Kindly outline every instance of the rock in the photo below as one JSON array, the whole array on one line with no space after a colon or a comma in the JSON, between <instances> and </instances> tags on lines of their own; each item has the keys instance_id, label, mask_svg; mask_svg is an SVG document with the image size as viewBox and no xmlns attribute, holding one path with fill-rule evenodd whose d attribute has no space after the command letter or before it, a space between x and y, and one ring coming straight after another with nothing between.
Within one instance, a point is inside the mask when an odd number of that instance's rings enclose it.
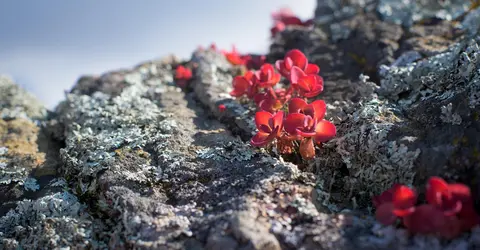
<instances>
[{"instance_id":1,"label":"rock","mask_svg":"<svg viewBox=\"0 0 480 250\"><path fill-rule=\"evenodd\" d=\"M60 143L48 135L46 122L48 118L46 108L36 99L7 78L3 77L0 80L0 86L2 113L2 120L0 120L0 210L0 248L5 249L22 249L69 247L85 248L92 245L84 239L91 237L92 222L84 211L84 206L79 203L74 195L66 191L62 192L65 183L57 174L57 168L60 163L59 155Z\"/></svg>"},{"instance_id":2,"label":"rock","mask_svg":"<svg viewBox=\"0 0 480 250\"><path fill-rule=\"evenodd\" d=\"M230 94L232 78L243 69L231 66L221 54L212 50L196 50L188 62L183 62L173 56L141 63L130 69L110 71L100 76L82 76L54 111L48 111L34 98L5 77L0 78L0 103L3 111L0 127L0 249L59 249L63 248L88 249L437 249L462 249L479 247L478 228L451 241L442 241L433 236L410 235L402 228L379 225L371 215L371 198L398 182L415 187L422 198L424 182L432 175L469 184L477 202L480 198L478 155L480 126L478 113L480 81L478 9L464 10L465 2L446 1L442 3L424 1L422 6L378 0L350 0L346 1L318 1L315 27L289 27L273 39L267 59L270 63L283 57L286 51L297 48L305 52L311 62L319 65L326 90L318 97L328 103L327 117L337 125L337 137L321 146L314 160L304 162L281 157L277 153L251 147L248 142L256 129L254 122L255 108L246 101L233 99ZM174 69L180 64L193 68L194 77L187 88L181 89L174 84ZM406 10L389 14L388 8ZM440 3L446 10L437 12Z\"/></svg>"}]
</instances>

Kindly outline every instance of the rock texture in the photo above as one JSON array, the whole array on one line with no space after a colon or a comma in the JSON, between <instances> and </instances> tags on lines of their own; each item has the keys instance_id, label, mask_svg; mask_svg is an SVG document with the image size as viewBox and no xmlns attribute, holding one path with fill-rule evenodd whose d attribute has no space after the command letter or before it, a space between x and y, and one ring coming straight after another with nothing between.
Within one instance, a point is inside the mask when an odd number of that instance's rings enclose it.
<instances>
[{"instance_id":1,"label":"rock texture","mask_svg":"<svg viewBox=\"0 0 480 250\"><path fill-rule=\"evenodd\" d=\"M134 68L108 72L100 76L83 76L54 111L49 112L34 98L5 77L0 77L0 175L0 249L360 249L480 249L480 227L452 241L442 241L433 236L409 236L404 230L379 225L371 216L371 198L398 181L421 189L428 176L439 175L448 180L466 182L480 202L479 164L480 128L478 109L480 104L480 9L461 1L442 1L440 12L438 1L424 1L420 4L407 5L407 1L344 1L318 0L315 28L291 27L275 36L268 56L269 62L281 58L288 49L298 48L305 52L311 61L319 65L325 81L325 91L319 96L329 104L327 118L335 122L339 136L323 146L314 160L308 162L287 158L252 147L247 142L255 131L253 106L230 98L229 93L232 79L238 70L230 65L221 54L211 50L195 51L188 63L172 57L142 63ZM173 70L180 63L194 67L194 79L184 91L174 85ZM227 107L223 112L217 108L221 103Z\"/></svg>"}]
</instances>

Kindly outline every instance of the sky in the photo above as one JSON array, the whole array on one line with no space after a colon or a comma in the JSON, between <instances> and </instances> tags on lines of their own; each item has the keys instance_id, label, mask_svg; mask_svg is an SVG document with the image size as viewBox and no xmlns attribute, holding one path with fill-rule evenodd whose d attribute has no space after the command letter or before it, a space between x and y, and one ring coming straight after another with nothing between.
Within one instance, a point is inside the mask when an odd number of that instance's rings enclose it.
<instances>
[{"instance_id":1,"label":"sky","mask_svg":"<svg viewBox=\"0 0 480 250\"><path fill-rule=\"evenodd\" d=\"M214 41L220 49L230 49L234 43L240 52L267 53L269 44L270 28L272 24L270 13L282 7L288 7L301 18L306 19L313 17L316 0L166 0L144 0L140 1L126 0L84 0L80 1L50 0L34 1L18 0L14 1L0 1L0 74L10 75L15 82L34 94L51 109L64 98L64 91L70 89L82 74L100 74L107 71L135 66L140 62L172 54L188 60L193 51L200 45L207 47Z\"/></svg>"}]
</instances>

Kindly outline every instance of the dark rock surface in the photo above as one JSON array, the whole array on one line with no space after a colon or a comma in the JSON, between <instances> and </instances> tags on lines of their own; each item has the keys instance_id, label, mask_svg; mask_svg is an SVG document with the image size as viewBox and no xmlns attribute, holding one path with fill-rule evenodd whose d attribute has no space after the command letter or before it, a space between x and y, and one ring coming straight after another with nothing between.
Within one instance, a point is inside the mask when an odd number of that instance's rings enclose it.
<instances>
[{"instance_id":1,"label":"dark rock surface","mask_svg":"<svg viewBox=\"0 0 480 250\"><path fill-rule=\"evenodd\" d=\"M325 90L319 97L328 103L328 118L335 122L339 135L318 150L316 159L306 162L289 159L251 147L248 141L255 131L253 106L230 98L231 81L238 70L230 65L221 54L208 50L195 52L187 65L194 66L194 79L186 91L175 86L173 73L180 60L172 57L142 63L134 68L107 72L102 76L83 76L53 112L48 112L41 104L6 77L0 77L0 104L2 115L0 122L0 249L346 249L475 249L480 247L480 228L451 241L442 241L432 236L410 236L402 229L380 226L371 216L370 197L399 182L421 189L429 176L438 175L450 181L460 181L469 184L478 202L480 197L479 135L480 57L480 9L463 10L464 2L444 1L445 12L438 13L438 4L428 1L408 7L398 1L318 0L315 28L290 27L274 37L268 58L271 62L282 57L288 49L298 48L306 53L310 61L319 65L325 81ZM387 12L388 8L407 10L402 14ZM221 103L227 107L223 112L217 108Z\"/></svg>"}]
</instances>

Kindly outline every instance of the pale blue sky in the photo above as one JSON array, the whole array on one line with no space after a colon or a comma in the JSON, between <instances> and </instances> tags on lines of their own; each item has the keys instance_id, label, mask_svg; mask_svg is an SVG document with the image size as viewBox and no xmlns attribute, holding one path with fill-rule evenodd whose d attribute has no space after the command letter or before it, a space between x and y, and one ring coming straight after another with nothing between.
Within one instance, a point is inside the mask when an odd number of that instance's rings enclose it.
<instances>
[{"instance_id":1,"label":"pale blue sky","mask_svg":"<svg viewBox=\"0 0 480 250\"><path fill-rule=\"evenodd\" d=\"M56 0L29 1L23 0L9 1L3 0L0 5L0 74L9 74L19 84L35 94L51 109L64 95L64 90L69 89L81 74L97 74L114 69L133 66L142 61L156 58L173 53L183 58L188 58L193 50L199 45L207 46L214 41L219 48L230 49L232 44L236 44L240 52L256 52L265 53L269 45L269 29L272 23L270 13L280 7L289 6L300 18L312 18L316 0L180 0L114 0L86 0L78 1Z\"/></svg>"}]
</instances>

